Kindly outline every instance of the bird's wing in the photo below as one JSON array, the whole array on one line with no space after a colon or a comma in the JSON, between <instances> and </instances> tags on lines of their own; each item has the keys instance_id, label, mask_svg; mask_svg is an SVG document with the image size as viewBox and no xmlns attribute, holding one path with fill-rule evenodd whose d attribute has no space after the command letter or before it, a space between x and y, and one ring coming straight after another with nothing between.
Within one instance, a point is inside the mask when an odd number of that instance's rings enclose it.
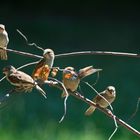
<instances>
[{"instance_id":1,"label":"bird's wing","mask_svg":"<svg viewBox=\"0 0 140 140\"><path fill-rule=\"evenodd\" d=\"M16 71L18 72L12 73L9 77L10 80L12 77L12 81L16 83L18 82L27 83L32 83L33 85L34 81L32 78L32 77L25 73L21 71Z\"/></svg>"},{"instance_id":2,"label":"bird's wing","mask_svg":"<svg viewBox=\"0 0 140 140\"><path fill-rule=\"evenodd\" d=\"M96 69L92 67L94 66L90 66L80 69L78 75L80 79L81 79L95 73L101 71L103 69Z\"/></svg>"},{"instance_id":3,"label":"bird's wing","mask_svg":"<svg viewBox=\"0 0 140 140\"><path fill-rule=\"evenodd\" d=\"M43 59L41 59L37 65L36 65L32 74L33 79L34 78L39 76L40 74L40 70L41 72L43 65L44 67L45 60Z\"/></svg>"},{"instance_id":4,"label":"bird's wing","mask_svg":"<svg viewBox=\"0 0 140 140\"><path fill-rule=\"evenodd\" d=\"M105 91L102 92L98 94L102 95L100 96L98 95L97 94L93 100L93 102L97 103L97 100L99 103L99 101L103 99L104 100L101 96L105 97L104 96L105 92Z\"/></svg>"},{"instance_id":5,"label":"bird's wing","mask_svg":"<svg viewBox=\"0 0 140 140\"><path fill-rule=\"evenodd\" d=\"M8 32L7 34L6 30L4 33L6 38L6 49L9 42Z\"/></svg>"},{"instance_id":6,"label":"bird's wing","mask_svg":"<svg viewBox=\"0 0 140 140\"><path fill-rule=\"evenodd\" d=\"M35 67L35 69L43 66L45 62L45 59L44 58L40 60Z\"/></svg>"},{"instance_id":7,"label":"bird's wing","mask_svg":"<svg viewBox=\"0 0 140 140\"><path fill-rule=\"evenodd\" d=\"M85 115L88 116L90 115L95 111L96 107L92 106L91 106L85 111Z\"/></svg>"}]
</instances>

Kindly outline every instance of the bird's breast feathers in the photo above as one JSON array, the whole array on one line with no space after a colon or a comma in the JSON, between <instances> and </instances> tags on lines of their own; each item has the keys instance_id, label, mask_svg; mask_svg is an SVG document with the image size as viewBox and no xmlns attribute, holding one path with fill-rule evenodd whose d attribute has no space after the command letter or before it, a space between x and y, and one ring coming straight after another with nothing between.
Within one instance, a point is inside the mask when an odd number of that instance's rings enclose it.
<instances>
[{"instance_id":1,"label":"bird's breast feathers","mask_svg":"<svg viewBox=\"0 0 140 140\"><path fill-rule=\"evenodd\" d=\"M35 79L41 79L45 81L46 79L47 81L50 71L50 67L49 69L48 65L44 65L40 67L35 69L32 76L34 80Z\"/></svg>"},{"instance_id":2,"label":"bird's breast feathers","mask_svg":"<svg viewBox=\"0 0 140 140\"><path fill-rule=\"evenodd\" d=\"M8 36L4 34L0 33L0 47L4 47L7 46L7 45L9 41Z\"/></svg>"}]
</instances>

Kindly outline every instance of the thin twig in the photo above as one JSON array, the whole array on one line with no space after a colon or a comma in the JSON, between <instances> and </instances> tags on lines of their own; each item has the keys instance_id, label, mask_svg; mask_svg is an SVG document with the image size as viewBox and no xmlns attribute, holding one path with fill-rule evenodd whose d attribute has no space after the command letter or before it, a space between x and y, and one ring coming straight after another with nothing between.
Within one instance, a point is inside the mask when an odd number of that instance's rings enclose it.
<instances>
[{"instance_id":1,"label":"thin twig","mask_svg":"<svg viewBox=\"0 0 140 140\"><path fill-rule=\"evenodd\" d=\"M140 98L139 96L136 106L136 108L134 112L129 119L129 120L133 118L136 114L139 108Z\"/></svg>"},{"instance_id":2,"label":"thin twig","mask_svg":"<svg viewBox=\"0 0 140 140\"><path fill-rule=\"evenodd\" d=\"M111 135L110 136L108 140L112 140L111 139L117 131L118 129L118 125L116 120L116 116L114 115L113 114L114 125L115 123L115 128Z\"/></svg>"},{"instance_id":3,"label":"thin twig","mask_svg":"<svg viewBox=\"0 0 140 140\"><path fill-rule=\"evenodd\" d=\"M43 51L44 51L44 49L36 44L37 43L29 43L27 38L21 31L17 29L17 31L25 40L27 45L30 46L34 46L39 49Z\"/></svg>"},{"instance_id":4,"label":"thin twig","mask_svg":"<svg viewBox=\"0 0 140 140\"><path fill-rule=\"evenodd\" d=\"M79 83L78 89L83 96L84 94L82 90L82 88Z\"/></svg>"},{"instance_id":5,"label":"thin twig","mask_svg":"<svg viewBox=\"0 0 140 140\"><path fill-rule=\"evenodd\" d=\"M63 57L72 56L76 56L81 55L79 56L84 55L104 55L119 56L132 57L136 58L140 58L140 54L131 53L117 52L103 51L83 51L79 52L65 53L56 55L56 57Z\"/></svg>"},{"instance_id":6,"label":"thin twig","mask_svg":"<svg viewBox=\"0 0 140 140\"><path fill-rule=\"evenodd\" d=\"M100 77L99 72L97 72L97 76L96 81L92 84L90 85L95 86L98 82Z\"/></svg>"},{"instance_id":7,"label":"thin twig","mask_svg":"<svg viewBox=\"0 0 140 140\"><path fill-rule=\"evenodd\" d=\"M4 80L6 77L7 76L5 76L1 78L0 81L0 82Z\"/></svg>"},{"instance_id":8,"label":"thin twig","mask_svg":"<svg viewBox=\"0 0 140 140\"><path fill-rule=\"evenodd\" d=\"M38 63L40 61L36 61L34 62L28 63L17 68L17 70L19 70L28 66L33 65Z\"/></svg>"},{"instance_id":9,"label":"thin twig","mask_svg":"<svg viewBox=\"0 0 140 140\"><path fill-rule=\"evenodd\" d=\"M44 57L38 55L26 52L14 50L12 49L7 49L9 48L5 49L9 52L15 53L16 54L30 57L35 58L39 58L39 59ZM1 47L0 49L2 49Z\"/></svg>"},{"instance_id":10,"label":"thin twig","mask_svg":"<svg viewBox=\"0 0 140 140\"><path fill-rule=\"evenodd\" d=\"M52 80L53 80L59 83L62 87L62 88L66 94L66 96L64 100L64 113L62 117L59 121L60 124L63 120L66 114L67 106L66 102L67 104L67 100L69 96L68 92L66 88L62 82L54 78L50 77L48 78Z\"/></svg>"}]
</instances>

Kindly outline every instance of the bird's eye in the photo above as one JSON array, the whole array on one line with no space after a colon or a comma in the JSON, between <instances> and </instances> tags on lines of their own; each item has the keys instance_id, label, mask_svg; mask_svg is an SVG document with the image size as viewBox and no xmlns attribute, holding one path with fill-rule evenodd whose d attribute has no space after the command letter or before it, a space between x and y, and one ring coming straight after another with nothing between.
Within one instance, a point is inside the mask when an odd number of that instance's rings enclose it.
<instances>
[{"instance_id":1,"label":"bird's eye","mask_svg":"<svg viewBox=\"0 0 140 140\"><path fill-rule=\"evenodd\" d=\"M46 53L50 54L52 52L49 51Z\"/></svg>"},{"instance_id":2,"label":"bird's eye","mask_svg":"<svg viewBox=\"0 0 140 140\"><path fill-rule=\"evenodd\" d=\"M106 89L110 92L114 91L112 89L108 88Z\"/></svg>"},{"instance_id":3,"label":"bird's eye","mask_svg":"<svg viewBox=\"0 0 140 140\"><path fill-rule=\"evenodd\" d=\"M68 70L64 70L65 73L70 73L71 71L67 69Z\"/></svg>"}]
</instances>

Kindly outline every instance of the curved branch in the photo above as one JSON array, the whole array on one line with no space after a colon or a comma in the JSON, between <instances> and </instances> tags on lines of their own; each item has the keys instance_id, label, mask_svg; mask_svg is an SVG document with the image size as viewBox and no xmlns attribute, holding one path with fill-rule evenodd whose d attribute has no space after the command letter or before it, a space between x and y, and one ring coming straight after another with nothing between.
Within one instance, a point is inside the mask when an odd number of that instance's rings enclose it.
<instances>
[{"instance_id":1,"label":"curved branch","mask_svg":"<svg viewBox=\"0 0 140 140\"><path fill-rule=\"evenodd\" d=\"M117 117L113 114L108 112L108 111L104 109L99 106L98 107L95 103L81 95L80 93L75 93L69 92L70 94L78 99L79 99L92 106L94 106L99 110L105 114L109 117L113 119L114 119L115 116L117 123L124 127L139 137L140 137L140 132L139 131L135 129L124 121Z\"/></svg>"},{"instance_id":2,"label":"curved branch","mask_svg":"<svg viewBox=\"0 0 140 140\"><path fill-rule=\"evenodd\" d=\"M86 103L91 106L95 106L97 109L105 114L110 118L114 120L114 117L116 119L117 123L124 127L139 137L140 137L140 132L128 124L124 121L117 117L112 113L108 112L106 109L102 108L101 107L97 105L93 102L79 93L80 92L72 92L68 91L69 94L82 101ZM59 85L51 85L58 88L61 90L63 90L61 86Z\"/></svg>"}]
</instances>

